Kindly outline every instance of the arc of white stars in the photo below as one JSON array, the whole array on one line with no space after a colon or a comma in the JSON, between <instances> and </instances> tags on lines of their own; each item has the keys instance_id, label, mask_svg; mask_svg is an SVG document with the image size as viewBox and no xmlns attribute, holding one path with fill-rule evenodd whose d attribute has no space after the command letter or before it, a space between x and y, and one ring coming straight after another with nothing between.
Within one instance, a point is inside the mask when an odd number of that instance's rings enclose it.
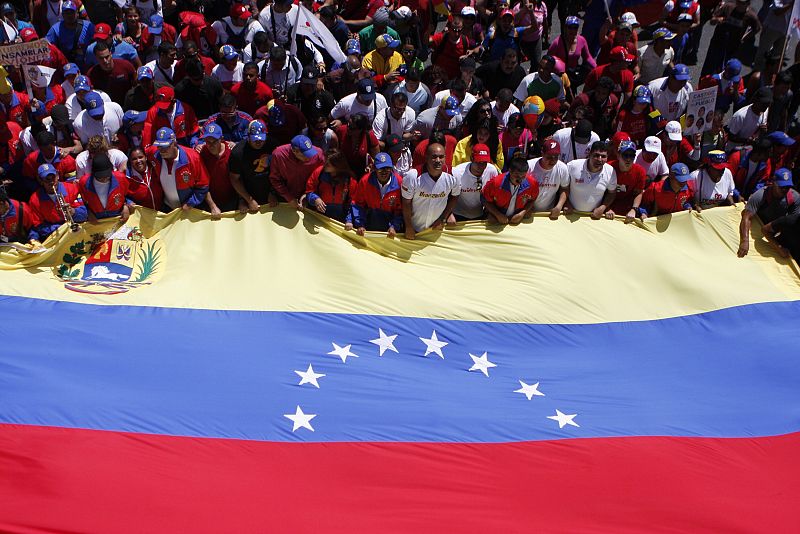
<instances>
[{"instance_id":1,"label":"arc of white stars","mask_svg":"<svg viewBox=\"0 0 800 534\"><path fill-rule=\"evenodd\" d=\"M430 338L426 338L420 337L419 338L426 346L426 351L424 356L428 356L428 354L434 353L438 355L440 358L444 359L442 348L449 344L448 342L442 341L438 339L437 335L434 329Z\"/></svg>"},{"instance_id":2,"label":"arc of white stars","mask_svg":"<svg viewBox=\"0 0 800 534\"><path fill-rule=\"evenodd\" d=\"M521 388L514 391L515 392L525 394L528 400L531 400L533 396L544 396L546 395L538 390L539 382L530 385L525 383L521 379L519 381Z\"/></svg>"},{"instance_id":3,"label":"arc of white stars","mask_svg":"<svg viewBox=\"0 0 800 534\"><path fill-rule=\"evenodd\" d=\"M556 415L551 416L547 416L547 418L558 422L559 428L563 428L567 425L578 427L580 426L573 419L579 414L563 414L560 410L556 409Z\"/></svg>"},{"instance_id":4,"label":"arc of white stars","mask_svg":"<svg viewBox=\"0 0 800 534\"><path fill-rule=\"evenodd\" d=\"M494 363L488 360L488 352L484 352L481 356L477 356L470 353L469 355L473 361L473 365L469 369L469 371L480 371L487 377L489 377L489 369L498 366Z\"/></svg>"},{"instance_id":5,"label":"arc of white stars","mask_svg":"<svg viewBox=\"0 0 800 534\"><path fill-rule=\"evenodd\" d=\"M326 374L318 373L315 372L311 364L309 364L308 369L304 371L295 370L294 372L302 378L298 385L311 384L317 388L320 388L318 381L318 379L326 376Z\"/></svg>"},{"instance_id":6,"label":"arc of white stars","mask_svg":"<svg viewBox=\"0 0 800 534\"><path fill-rule=\"evenodd\" d=\"M335 343L332 343L333 347L332 351L328 352L329 355L333 355L337 356L341 359L343 363L346 363L348 357L358 357L358 355L350 351L352 345L350 344L344 346L340 346Z\"/></svg>"},{"instance_id":7,"label":"arc of white stars","mask_svg":"<svg viewBox=\"0 0 800 534\"><path fill-rule=\"evenodd\" d=\"M393 335L387 336L382 329L379 328L379 338L374 339L369 341L379 347L379 356L383 356L386 350L390 350L395 352L399 354L399 352L394 345L394 341L398 336L397 334Z\"/></svg>"},{"instance_id":8,"label":"arc of white stars","mask_svg":"<svg viewBox=\"0 0 800 534\"><path fill-rule=\"evenodd\" d=\"M304 413L299 405L297 405L295 414L284 414L284 417L288 418L293 422L293 426L292 431L295 432L300 428L305 428L313 432L314 428L311 426L310 421L318 415L314 414L308 414Z\"/></svg>"}]
</instances>

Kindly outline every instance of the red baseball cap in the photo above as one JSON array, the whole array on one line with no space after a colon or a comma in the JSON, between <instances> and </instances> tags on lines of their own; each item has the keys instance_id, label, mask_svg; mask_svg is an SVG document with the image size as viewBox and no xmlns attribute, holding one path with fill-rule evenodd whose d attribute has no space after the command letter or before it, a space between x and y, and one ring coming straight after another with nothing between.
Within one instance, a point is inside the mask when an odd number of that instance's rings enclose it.
<instances>
[{"instance_id":1,"label":"red baseball cap","mask_svg":"<svg viewBox=\"0 0 800 534\"><path fill-rule=\"evenodd\" d=\"M610 52L610 59L613 61L632 61L634 58L628 51L625 47L621 46L615 46Z\"/></svg>"},{"instance_id":2,"label":"red baseball cap","mask_svg":"<svg viewBox=\"0 0 800 534\"><path fill-rule=\"evenodd\" d=\"M510 16L514 17L514 12L510 9L503 9L500 14L500 18L501 18L507 15L512 15Z\"/></svg>"},{"instance_id":3,"label":"red baseball cap","mask_svg":"<svg viewBox=\"0 0 800 534\"><path fill-rule=\"evenodd\" d=\"M619 144L623 141L630 141L631 139L630 135L623 131L618 131L612 136L610 140L610 144L615 147L619 147Z\"/></svg>"},{"instance_id":4,"label":"red baseball cap","mask_svg":"<svg viewBox=\"0 0 800 534\"><path fill-rule=\"evenodd\" d=\"M486 163L491 162L491 158L490 151L487 145L483 144L477 144L473 146L472 153L472 162L479 163L485 162Z\"/></svg>"},{"instance_id":5,"label":"red baseball cap","mask_svg":"<svg viewBox=\"0 0 800 534\"><path fill-rule=\"evenodd\" d=\"M30 42L39 38L37 32L32 28L25 28L20 31L20 36L23 42Z\"/></svg>"},{"instance_id":6,"label":"red baseball cap","mask_svg":"<svg viewBox=\"0 0 800 534\"><path fill-rule=\"evenodd\" d=\"M251 17L251 13L247 7L243 4L238 3L231 6L229 14L232 20L233 19L247 20Z\"/></svg>"},{"instance_id":7,"label":"red baseball cap","mask_svg":"<svg viewBox=\"0 0 800 534\"><path fill-rule=\"evenodd\" d=\"M101 39L105 40L111 36L112 32L110 25L104 23L100 23L95 26L94 39Z\"/></svg>"},{"instance_id":8,"label":"red baseball cap","mask_svg":"<svg viewBox=\"0 0 800 534\"><path fill-rule=\"evenodd\" d=\"M155 100L155 105L158 109L163 110L168 109L175 99L175 95L174 91L171 87L165 86L160 88L156 91Z\"/></svg>"},{"instance_id":9,"label":"red baseball cap","mask_svg":"<svg viewBox=\"0 0 800 534\"><path fill-rule=\"evenodd\" d=\"M559 142L552 138L548 138L543 142L542 149L542 155L559 155L562 153L560 152L561 148Z\"/></svg>"}]
</instances>

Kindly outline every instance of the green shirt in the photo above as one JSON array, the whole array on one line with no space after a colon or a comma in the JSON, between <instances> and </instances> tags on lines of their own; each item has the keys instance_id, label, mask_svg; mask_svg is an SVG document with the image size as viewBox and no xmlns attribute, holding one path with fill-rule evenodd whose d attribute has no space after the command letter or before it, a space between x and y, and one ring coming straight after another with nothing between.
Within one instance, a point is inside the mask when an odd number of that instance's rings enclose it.
<instances>
[{"instance_id":1,"label":"green shirt","mask_svg":"<svg viewBox=\"0 0 800 534\"><path fill-rule=\"evenodd\" d=\"M373 25L369 25L359 32L359 39L362 56L375 49L375 39L383 33L377 33ZM399 40L400 38L399 34L393 29L391 27L387 27L386 33L390 35L395 39Z\"/></svg>"}]
</instances>

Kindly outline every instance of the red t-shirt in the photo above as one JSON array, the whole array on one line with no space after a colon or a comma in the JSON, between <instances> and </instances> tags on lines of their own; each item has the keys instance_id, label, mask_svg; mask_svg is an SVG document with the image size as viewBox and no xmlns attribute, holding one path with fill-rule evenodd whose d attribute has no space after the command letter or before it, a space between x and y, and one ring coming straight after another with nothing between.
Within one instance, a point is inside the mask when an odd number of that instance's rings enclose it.
<instances>
[{"instance_id":1,"label":"red t-shirt","mask_svg":"<svg viewBox=\"0 0 800 534\"><path fill-rule=\"evenodd\" d=\"M626 132L630 137L638 146L642 146L644 140L647 136L648 123L646 110L638 114L633 113L631 110L624 109L619 112L617 119L618 122L617 131Z\"/></svg>"},{"instance_id":2,"label":"red t-shirt","mask_svg":"<svg viewBox=\"0 0 800 534\"><path fill-rule=\"evenodd\" d=\"M469 46L469 39L465 36L460 34L457 42L452 42L448 36L447 32L442 33L437 33L432 36L433 45L430 50L435 54L435 64L441 67L447 74L448 78L453 79L459 76L460 71L459 64L459 58L467 53Z\"/></svg>"},{"instance_id":3,"label":"red t-shirt","mask_svg":"<svg viewBox=\"0 0 800 534\"><path fill-rule=\"evenodd\" d=\"M207 171L210 180L209 187L209 191L216 204L222 209L233 202L236 198L237 194L230 183L229 158L235 143L228 141L224 141L225 150L221 156L217 157L211 154L205 144L200 144L195 147L200 156L200 158Z\"/></svg>"},{"instance_id":4,"label":"red t-shirt","mask_svg":"<svg viewBox=\"0 0 800 534\"><path fill-rule=\"evenodd\" d=\"M615 160L610 162L616 173L617 177L617 191L615 199L610 208L613 211L618 215L627 215L631 208L633 201L637 194L645 189L646 178L647 178L645 169L641 166L634 163L631 168L626 172L622 172L619 167L619 162Z\"/></svg>"},{"instance_id":5,"label":"red t-shirt","mask_svg":"<svg viewBox=\"0 0 800 534\"><path fill-rule=\"evenodd\" d=\"M231 89L231 93L236 97L239 109L253 116L259 108L267 104L273 97L273 93L270 87L259 79L254 89L249 89L241 82L234 84Z\"/></svg>"},{"instance_id":6,"label":"red t-shirt","mask_svg":"<svg viewBox=\"0 0 800 534\"><path fill-rule=\"evenodd\" d=\"M92 84L93 88L101 90L108 94L113 102L122 103L128 90L133 87L136 76L136 70L131 63L126 60L114 58L112 72L106 72L98 65L91 67L88 72L88 76Z\"/></svg>"},{"instance_id":7,"label":"red t-shirt","mask_svg":"<svg viewBox=\"0 0 800 534\"><path fill-rule=\"evenodd\" d=\"M628 68L615 72L610 69L611 64L605 64L597 67L590 72L585 81L585 90L590 90L595 88L599 79L604 76L611 78L615 82L615 86L612 92L618 96L627 93L632 93L634 86L633 74Z\"/></svg>"}]
</instances>

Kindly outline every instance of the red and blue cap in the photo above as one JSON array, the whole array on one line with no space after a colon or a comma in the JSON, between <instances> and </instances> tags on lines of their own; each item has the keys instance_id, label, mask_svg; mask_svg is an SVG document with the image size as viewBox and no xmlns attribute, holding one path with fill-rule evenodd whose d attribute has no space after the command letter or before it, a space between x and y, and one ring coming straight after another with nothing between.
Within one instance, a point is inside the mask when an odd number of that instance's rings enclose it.
<instances>
[{"instance_id":1,"label":"red and blue cap","mask_svg":"<svg viewBox=\"0 0 800 534\"><path fill-rule=\"evenodd\" d=\"M720 150L713 150L708 153L706 158L709 165L715 169L720 170L724 170L727 165L727 155L724 151Z\"/></svg>"},{"instance_id":2,"label":"red and blue cap","mask_svg":"<svg viewBox=\"0 0 800 534\"><path fill-rule=\"evenodd\" d=\"M155 139L153 145L161 148L170 146L172 144L177 142L176 136L173 130L167 127L162 127L157 131Z\"/></svg>"}]
</instances>

